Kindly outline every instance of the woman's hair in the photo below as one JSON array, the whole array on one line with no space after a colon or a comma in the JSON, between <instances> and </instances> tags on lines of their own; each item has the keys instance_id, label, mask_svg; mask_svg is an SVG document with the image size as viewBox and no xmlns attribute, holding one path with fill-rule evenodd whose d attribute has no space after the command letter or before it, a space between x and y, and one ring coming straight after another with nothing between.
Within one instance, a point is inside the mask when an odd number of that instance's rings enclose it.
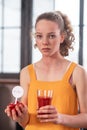
<instances>
[{"instance_id":1,"label":"woman's hair","mask_svg":"<svg viewBox=\"0 0 87 130\"><path fill-rule=\"evenodd\" d=\"M66 15L59 11L55 11L53 12L47 12L42 14L38 16L36 20L35 26L36 28L37 23L41 20L45 19L46 20L52 21L57 23L59 28L60 28L60 32L61 34L64 33L65 37L65 38L62 44L60 44L60 52L62 56L68 56L69 54L69 49L73 50L72 42L73 43L75 39L73 32L73 29L69 20L67 16L68 15Z\"/></svg>"}]
</instances>

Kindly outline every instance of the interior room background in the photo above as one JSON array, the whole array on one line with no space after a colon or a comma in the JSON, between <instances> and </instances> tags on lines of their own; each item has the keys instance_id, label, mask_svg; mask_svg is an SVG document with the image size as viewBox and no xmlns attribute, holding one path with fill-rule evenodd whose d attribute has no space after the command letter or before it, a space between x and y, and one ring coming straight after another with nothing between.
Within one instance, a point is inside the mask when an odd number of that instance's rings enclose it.
<instances>
[{"instance_id":1,"label":"interior room background","mask_svg":"<svg viewBox=\"0 0 87 130\"><path fill-rule=\"evenodd\" d=\"M31 37L31 33L32 29L34 32L34 26L36 18L39 14L44 12L47 11L59 10L63 12L68 15L71 21L72 25L74 29L75 39L74 47L74 51L69 53L71 54L65 58L70 58L71 60L76 62L84 66L84 67L87 71L87 51L87 42L86 44L87 38L87 9L86 4L87 6L87 0L36 0L0 0L0 98L1 96L0 105L0 130L6 130L4 129L11 130L22 130L22 128L16 123L11 120L5 115L4 110L7 104L14 101L14 98L11 93L12 88L16 85L19 85L19 78L20 70L25 66L31 63L33 63L40 59L41 55L38 50L39 49L34 49L34 46L35 42L33 37Z\"/></svg>"}]
</instances>

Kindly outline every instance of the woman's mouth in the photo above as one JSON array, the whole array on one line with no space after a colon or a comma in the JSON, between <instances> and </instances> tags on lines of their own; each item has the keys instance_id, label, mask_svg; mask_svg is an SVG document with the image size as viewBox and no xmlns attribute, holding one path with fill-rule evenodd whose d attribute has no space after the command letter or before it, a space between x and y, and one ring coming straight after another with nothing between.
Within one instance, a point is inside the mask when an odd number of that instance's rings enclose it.
<instances>
[{"instance_id":1,"label":"woman's mouth","mask_svg":"<svg viewBox=\"0 0 87 130\"><path fill-rule=\"evenodd\" d=\"M51 49L49 48L42 48L43 51L49 51Z\"/></svg>"}]
</instances>

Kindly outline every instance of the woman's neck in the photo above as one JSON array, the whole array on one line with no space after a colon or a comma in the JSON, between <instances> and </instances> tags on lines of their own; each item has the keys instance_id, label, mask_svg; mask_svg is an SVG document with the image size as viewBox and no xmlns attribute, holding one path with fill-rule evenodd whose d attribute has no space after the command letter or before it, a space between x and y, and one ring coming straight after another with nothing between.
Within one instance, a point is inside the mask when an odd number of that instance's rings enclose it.
<instances>
[{"instance_id":1,"label":"woman's neck","mask_svg":"<svg viewBox=\"0 0 87 130\"><path fill-rule=\"evenodd\" d=\"M57 57L43 57L40 61L41 64L43 65L47 65L48 67L51 66L49 67L60 64L64 61L64 57L60 56L55 56Z\"/></svg>"}]
</instances>

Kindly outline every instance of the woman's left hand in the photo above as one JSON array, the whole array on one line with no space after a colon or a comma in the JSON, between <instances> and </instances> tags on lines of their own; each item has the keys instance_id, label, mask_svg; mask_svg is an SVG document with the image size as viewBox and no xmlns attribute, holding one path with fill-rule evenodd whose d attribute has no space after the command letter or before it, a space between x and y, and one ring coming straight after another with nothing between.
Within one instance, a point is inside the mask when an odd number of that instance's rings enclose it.
<instances>
[{"instance_id":1,"label":"woman's left hand","mask_svg":"<svg viewBox=\"0 0 87 130\"><path fill-rule=\"evenodd\" d=\"M37 112L37 118L38 118L40 122L52 122L58 124L59 124L60 120L60 117L58 112L54 106L48 105L46 106L40 107Z\"/></svg>"}]
</instances>

